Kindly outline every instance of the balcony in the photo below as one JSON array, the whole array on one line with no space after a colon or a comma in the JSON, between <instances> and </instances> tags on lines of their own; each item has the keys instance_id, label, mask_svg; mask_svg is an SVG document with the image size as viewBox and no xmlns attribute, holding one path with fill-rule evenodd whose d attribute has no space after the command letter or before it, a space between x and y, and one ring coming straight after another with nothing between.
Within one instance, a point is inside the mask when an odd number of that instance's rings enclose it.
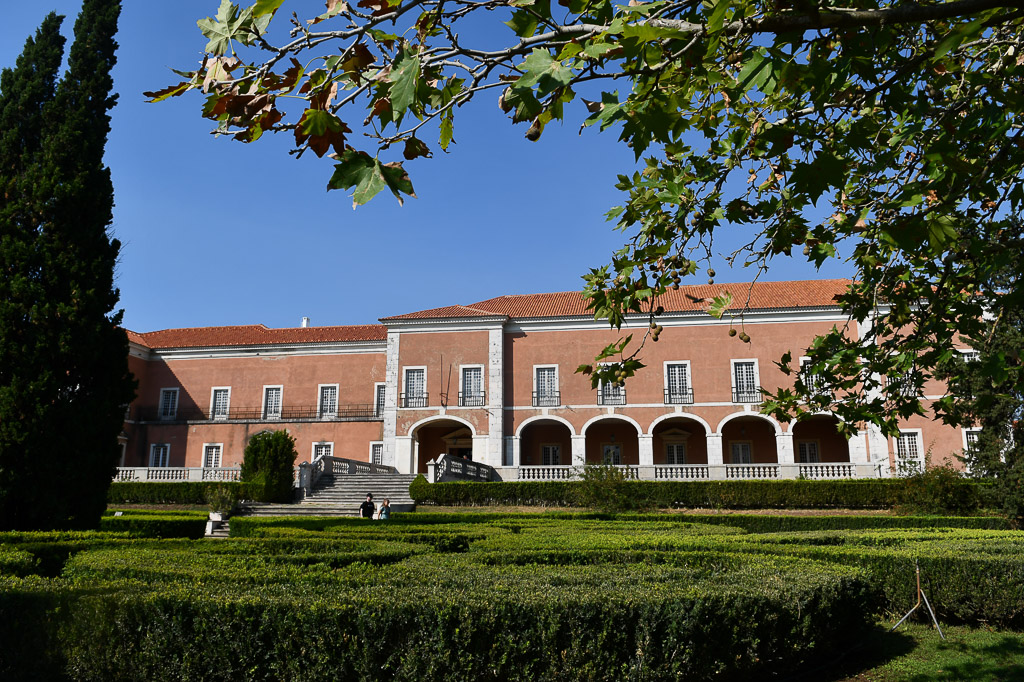
<instances>
[{"instance_id":1,"label":"balcony","mask_svg":"<svg viewBox=\"0 0 1024 682\"><path fill-rule=\"evenodd\" d=\"M179 407L175 415L171 417L162 416L158 408L132 408L128 418L143 422L154 422L237 421L279 421L358 420L379 419L380 415L376 414L374 405L365 404L339 405L333 413L322 414L318 406L283 406L278 413L266 416L263 407L232 407L226 413L221 410L215 414L197 407Z\"/></svg>"},{"instance_id":2,"label":"balcony","mask_svg":"<svg viewBox=\"0 0 1024 682\"><path fill-rule=\"evenodd\" d=\"M486 405L486 396L484 392L464 392L460 391L458 395L458 403L460 407L478 407Z\"/></svg>"},{"instance_id":3,"label":"balcony","mask_svg":"<svg viewBox=\"0 0 1024 682\"><path fill-rule=\"evenodd\" d=\"M400 403L403 408L424 408L428 406L428 394L424 393L402 393L400 396Z\"/></svg>"},{"instance_id":4,"label":"balcony","mask_svg":"<svg viewBox=\"0 0 1024 682\"><path fill-rule=\"evenodd\" d=\"M762 400L761 389L760 385L755 387L732 388L732 402L737 403L760 403Z\"/></svg>"},{"instance_id":5,"label":"balcony","mask_svg":"<svg viewBox=\"0 0 1024 682\"><path fill-rule=\"evenodd\" d=\"M665 389L664 394L664 404L693 404L694 400L694 397L692 388L684 388L675 390Z\"/></svg>"},{"instance_id":6,"label":"balcony","mask_svg":"<svg viewBox=\"0 0 1024 682\"><path fill-rule=\"evenodd\" d=\"M560 396L560 391L535 392L532 393L532 405L535 407L557 407L561 405Z\"/></svg>"},{"instance_id":7,"label":"balcony","mask_svg":"<svg viewBox=\"0 0 1024 682\"><path fill-rule=\"evenodd\" d=\"M626 405L626 392L625 388L619 387L603 387L598 393L598 404L604 406Z\"/></svg>"}]
</instances>

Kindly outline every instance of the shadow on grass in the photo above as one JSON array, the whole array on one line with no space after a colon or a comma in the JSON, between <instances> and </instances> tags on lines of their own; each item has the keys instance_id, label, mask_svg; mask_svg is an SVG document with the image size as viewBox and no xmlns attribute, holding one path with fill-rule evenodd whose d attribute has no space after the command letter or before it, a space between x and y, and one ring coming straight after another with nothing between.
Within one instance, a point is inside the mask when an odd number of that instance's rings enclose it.
<instances>
[{"instance_id":1,"label":"shadow on grass","mask_svg":"<svg viewBox=\"0 0 1024 682\"><path fill-rule=\"evenodd\" d=\"M947 638L944 642L930 627L920 625L894 632L880 625L868 632L858 643L846 648L823 652L815 659L783 679L799 682L933 682L937 680L965 680L999 682L1024 679L1024 635L961 627L944 628Z\"/></svg>"}]
</instances>

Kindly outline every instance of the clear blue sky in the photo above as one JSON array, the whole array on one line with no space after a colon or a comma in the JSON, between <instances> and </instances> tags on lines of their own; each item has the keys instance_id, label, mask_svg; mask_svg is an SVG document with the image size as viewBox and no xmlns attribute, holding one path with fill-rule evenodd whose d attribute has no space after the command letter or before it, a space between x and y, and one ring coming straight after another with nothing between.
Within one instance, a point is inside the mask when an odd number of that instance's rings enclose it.
<instances>
[{"instance_id":1,"label":"clear blue sky","mask_svg":"<svg viewBox=\"0 0 1024 682\"><path fill-rule=\"evenodd\" d=\"M526 125L512 126L489 93L457 113L455 139L449 153L407 163L418 197L399 207L387 191L354 212L345 192L325 190L332 163L309 154L299 161L288 155L290 136L281 135L248 145L210 135L212 123L200 117L202 97L195 93L159 104L147 104L141 93L177 82L169 67L191 71L206 44L195 20L215 14L220 0L126 1L121 17L115 87L119 95L106 155L115 186L114 232L123 245L117 276L126 327L140 332L176 327L263 323L271 327L296 326L304 315L317 325L373 323L380 317L500 295L580 289L580 274L609 261L609 254L626 240L602 216L623 197L613 186L617 174L634 170L632 152L616 142L615 132L577 131L586 114L578 101L564 126L549 126L538 143L525 141ZM0 66L12 66L27 39L50 10L66 15L63 33L70 38L81 0L40 0L7 4L0 27ZM849 276L847 269L817 273L806 263L780 262L768 275L773 280ZM741 281L753 275L714 263L720 281Z\"/></svg>"}]
</instances>

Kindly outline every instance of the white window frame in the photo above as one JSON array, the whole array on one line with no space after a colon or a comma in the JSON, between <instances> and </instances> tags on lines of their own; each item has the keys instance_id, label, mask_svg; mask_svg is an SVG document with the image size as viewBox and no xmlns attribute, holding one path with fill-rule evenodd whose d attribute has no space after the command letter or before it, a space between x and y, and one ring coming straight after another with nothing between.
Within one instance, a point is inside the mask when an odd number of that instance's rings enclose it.
<instances>
[{"instance_id":1,"label":"white window frame","mask_svg":"<svg viewBox=\"0 0 1024 682\"><path fill-rule=\"evenodd\" d=\"M373 464L377 464L382 465L384 446L384 441L371 441L369 444L369 454L368 461ZM379 447L380 456L378 457L379 461L375 460L374 453L375 447Z\"/></svg>"},{"instance_id":2,"label":"white window frame","mask_svg":"<svg viewBox=\"0 0 1024 682\"><path fill-rule=\"evenodd\" d=\"M417 398L421 396L425 397L426 406L430 405L429 404L428 375L427 366L404 366L402 369L402 394L406 397L403 403L408 401L411 395L408 389L408 380L410 371L421 371L423 376L423 381L422 394L416 394Z\"/></svg>"},{"instance_id":3,"label":"white window frame","mask_svg":"<svg viewBox=\"0 0 1024 682\"><path fill-rule=\"evenodd\" d=\"M970 348L963 348L961 349L956 349L958 353L960 353L964 362L975 362L980 360L981 351Z\"/></svg>"},{"instance_id":4,"label":"white window frame","mask_svg":"<svg viewBox=\"0 0 1024 682\"><path fill-rule=\"evenodd\" d=\"M265 420L280 420L283 413L283 385L264 385L262 393L262 418ZM268 410L267 398L269 390L277 389L279 392L279 402L277 414L271 414Z\"/></svg>"},{"instance_id":5,"label":"white window frame","mask_svg":"<svg viewBox=\"0 0 1024 682\"><path fill-rule=\"evenodd\" d=\"M311 449L310 462L316 461L317 447L328 447L328 452L325 456L334 457L334 443L331 441L316 441L311 444Z\"/></svg>"},{"instance_id":6,"label":"white window frame","mask_svg":"<svg viewBox=\"0 0 1024 682\"><path fill-rule=\"evenodd\" d=\"M623 457L622 448L622 444L618 442L603 442L601 445L601 452L602 464L605 465L621 466ZM607 448L617 448L617 454L618 462L610 461L607 455Z\"/></svg>"},{"instance_id":7,"label":"white window frame","mask_svg":"<svg viewBox=\"0 0 1024 682\"><path fill-rule=\"evenodd\" d=\"M459 372L460 393L466 398L467 392L465 384L465 377L464 372L468 369L480 369L480 394L483 398L484 403L480 405L473 405L479 407L486 403L486 392L485 385L486 379L485 366L481 364L468 364L464 365L460 365Z\"/></svg>"},{"instance_id":8,"label":"white window frame","mask_svg":"<svg viewBox=\"0 0 1024 682\"><path fill-rule=\"evenodd\" d=\"M179 406L180 390L179 386L172 388L161 388L158 409L159 418L162 420L171 420L176 419ZM165 414L165 394L174 394L174 407L170 414Z\"/></svg>"},{"instance_id":9,"label":"white window frame","mask_svg":"<svg viewBox=\"0 0 1024 682\"><path fill-rule=\"evenodd\" d=\"M608 383L600 379L597 388L597 404L600 406L620 406L626 404L625 386ZM605 391L608 390L608 397L612 398L613 402L607 402ZM601 363L601 366L606 366L612 363ZM615 399L621 399L621 402L614 402Z\"/></svg>"},{"instance_id":10,"label":"white window frame","mask_svg":"<svg viewBox=\"0 0 1024 682\"><path fill-rule=\"evenodd\" d=\"M753 456L754 452L752 442L751 440L734 440L729 442L729 458L731 464L739 464L748 465L754 462ZM748 461L744 462L736 462L735 459L734 445L745 445L747 448Z\"/></svg>"},{"instance_id":11,"label":"white window frame","mask_svg":"<svg viewBox=\"0 0 1024 682\"><path fill-rule=\"evenodd\" d=\"M794 441L794 447L796 459L798 464L815 464L821 462L821 448L819 439L800 439ZM800 450L800 446L805 444L814 446L814 457L812 460L809 456L806 461L801 459Z\"/></svg>"},{"instance_id":12,"label":"white window frame","mask_svg":"<svg viewBox=\"0 0 1024 682\"><path fill-rule=\"evenodd\" d=\"M170 466L170 457L171 443L152 443L150 446L150 450L149 467L154 468L165 468ZM166 462L163 464L157 464L154 462L155 450L159 447L166 448L165 458Z\"/></svg>"},{"instance_id":13,"label":"white window frame","mask_svg":"<svg viewBox=\"0 0 1024 682\"><path fill-rule=\"evenodd\" d=\"M894 378L886 374L885 381L886 386L893 384L897 385L899 394L904 397L912 397L923 398L923 386L921 394L918 392L917 383L917 379L921 378L923 384L923 376L915 361L910 369L904 372L900 372Z\"/></svg>"},{"instance_id":14,"label":"white window frame","mask_svg":"<svg viewBox=\"0 0 1024 682\"><path fill-rule=\"evenodd\" d=\"M224 452L223 443L218 443L213 442L209 443L204 443L202 452L203 456L202 463L203 468L219 468L223 466L223 458ZM207 450L212 447L218 448L217 459L218 460L216 464L208 465L207 460L208 454Z\"/></svg>"},{"instance_id":15,"label":"white window frame","mask_svg":"<svg viewBox=\"0 0 1024 682\"><path fill-rule=\"evenodd\" d=\"M977 436L981 431L981 427L963 427L962 432L963 450L965 454L970 448L971 444L968 436L974 434L976 443Z\"/></svg>"},{"instance_id":16,"label":"white window frame","mask_svg":"<svg viewBox=\"0 0 1024 682\"><path fill-rule=\"evenodd\" d=\"M742 401L744 402L734 401L738 404L757 404L761 402L760 391L762 387L759 371L759 364L757 358L748 358L746 359L730 359L730 366L731 398L734 396L738 398L738 390L736 368L738 364L742 364L753 363L753 368L754 384L758 397L756 401L752 402Z\"/></svg>"},{"instance_id":17,"label":"white window frame","mask_svg":"<svg viewBox=\"0 0 1024 682\"><path fill-rule=\"evenodd\" d=\"M224 420L228 419L230 414L231 392L231 386L216 386L211 388L210 409L210 418L214 420ZM216 412L216 400L215 400L217 391L227 391L227 401L224 414L219 416Z\"/></svg>"},{"instance_id":18,"label":"white window frame","mask_svg":"<svg viewBox=\"0 0 1024 682\"><path fill-rule=\"evenodd\" d=\"M386 406L386 382L375 382L373 396L374 415L377 417L382 417ZM383 388L383 394L381 392Z\"/></svg>"},{"instance_id":19,"label":"white window frame","mask_svg":"<svg viewBox=\"0 0 1024 682\"><path fill-rule=\"evenodd\" d=\"M671 393L669 367L680 365L685 366L686 370L686 385L683 390L685 395L687 390L691 395L693 391L693 383L692 366L690 360L673 360L671 361L664 361L663 366L663 381L664 389L668 394L671 400ZM681 403L671 402L666 404L687 404Z\"/></svg>"},{"instance_id":20,"label":"white window frame","mask_svg":"<svg viewBox=\"0 0 1024 682\"><path fill-rule=\"evenodd\" d=\"M554 369L554 394L559 396L558 402L561 403L560 394L560 373L558 364L538 364L533 365L532 374L533 392L537 397L539 407L542 397L539 391L538 378L538 370L543 369ZM555 396L549 396L553 398Z\"/></svg>"},{"instance_id":21,"label":"white window frame","mask_svg":"<svg viewBox=\"0 0 1024 682\"><path fill-rule=\"evenodd\" d=\"M318 384L317 397L317 410L318 418L336 418L337 416L340 399L340 388L338 383L331 384ZM334 410L329 412L323 410L323 390L326 388L333 388L335 393L334 398Z\"/></svg>"},{"instance_id":22,"label":"white window frame","mask_svg":"<svg viewBox=\"0 0 1024 682\"><path fill-rule=\"evenodd\" d=\"M894 460L895 465L898 475L905 475L915 472L905 465L908 462L917 462L917 466L916 471L923 472L925 465L925 456L922 429L918 428L905 428L900 430L899 436L892 436ZM917 456L913 458L905 458L900 456L899 445L900 439L905 435L914 435L918 452Z\"/></svg>"},{"instance_id":23,"label":"white window frame","mask_svg":"<svg viewBox=\"0 0 1024 682\"><path fill-rule=\"evenodd\" d=\"M550 466L557 466L561 465L561 443L542 443L540 446L540 461L541 465ZM548 457L548 462L545 464L545 448L553 449L554 457Z\"/></svg>"},{"instance_id":24,"label":"white window frame","mask_svg":"<svg viewBox=\"0 0 1024 682\"><path fill-rule=\"evenodd\" d=\"M688 456L688 444L686 439L671 439L664 441L666 465L683 465L687 464ZM682 461L671 461L678 458L678 453L674 454L670 453L670 448L678 448L682 447Z\"/></svg>"}]
</instances>

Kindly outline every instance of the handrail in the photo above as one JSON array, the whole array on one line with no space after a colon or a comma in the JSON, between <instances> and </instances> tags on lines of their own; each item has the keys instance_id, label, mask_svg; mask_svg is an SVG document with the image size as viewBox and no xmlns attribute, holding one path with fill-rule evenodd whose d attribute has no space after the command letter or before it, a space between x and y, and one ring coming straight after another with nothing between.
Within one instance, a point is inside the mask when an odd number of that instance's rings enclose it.
<instances>
[{"instance_id":1,"label":"handrail","mask_svg":"<svg viewBox=\"0 0 1024 682\"><path fill-rule=\"evenodd\" d=\"M496 479L495 470L491 466L454 455L443 453L435 460L428 462L429 475L428 479L432 482L459 481L488 481Z\"/></svg>"},{"instance_id":2,"label":"handrail","mask_svg":"<svg viewBox=\"0 0 1024 682\"><path fill-rule=\"evenodd\" d=\"M300 464L297 482L298 493L303 497L308 496L323 475L337 476L351 475L359 473L382 474L394 474L398 472L395 467L363 461L331 456L321 456L309 463L305 462Z\"/></svg>"}]
</instances>

